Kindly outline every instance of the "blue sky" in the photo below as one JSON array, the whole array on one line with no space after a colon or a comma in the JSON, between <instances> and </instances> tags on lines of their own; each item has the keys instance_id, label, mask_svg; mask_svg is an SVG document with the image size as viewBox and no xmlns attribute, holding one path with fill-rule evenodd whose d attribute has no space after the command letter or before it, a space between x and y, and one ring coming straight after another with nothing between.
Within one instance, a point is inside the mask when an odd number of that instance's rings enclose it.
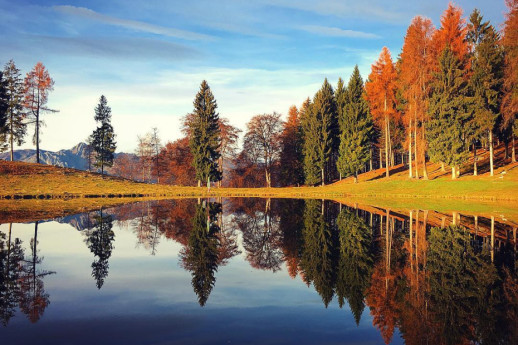
<instances>
[{"instance_id":1,"label":"blue sky","mask_svg":"<svg viewBox=\"0 0 518 345\"><path fill-rule=\"evenodd\" d=\"M293 1L284 0L162 1L155 0L139 1L130 0L52 1L0 0L0 64L12 58L25 75L38 61L44 62L55 82L55 88L49 98L49 106L61 112L44 116L48 127L43 129L41 148L51 150L69 148L87 137L95 127L93 110L101 94L105 95L112 110L119 151L134 151L138 137L158 126L163 141L172 141L180 137L180 118L192 109L192 102L202 80L208 81L218 102L220 116L227 117L235 125L243 129L253 115L275 111L285 114L291 104L300 105L305 98L314 95L326 76L335 85L339 76L347 80L355 64L359 65L362 74L365 78L383 46L387 46L395 58L400 52L407 27L415 15L427 15L438 27L441 14L448 5L448 0L413 1L409 0L373 1L324 0L320 1L303 0ZM480 9L484 17L499 27L504 20L505 5L503 0L465 0L455 2L462 7L466 17L475 7ZM29 141L23 147L32 147Z\"/></svg>"}]
</instances>

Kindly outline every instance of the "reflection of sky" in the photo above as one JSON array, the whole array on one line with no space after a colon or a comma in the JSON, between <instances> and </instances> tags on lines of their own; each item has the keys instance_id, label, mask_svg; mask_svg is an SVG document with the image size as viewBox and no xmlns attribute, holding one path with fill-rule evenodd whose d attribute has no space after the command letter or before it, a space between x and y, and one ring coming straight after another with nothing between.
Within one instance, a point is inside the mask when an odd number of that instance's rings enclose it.
<instances>
[{"instance_id":1,"label":"reflection of sky","mask_svg":"<svg viewBox=\"0 0 518 345\"><path fill-rule=\"evenodd\" d=\"M307 287L299 278L291 279L285 269L275 273L253 269L244 259L243 254L232 259L216 273L216 284L205 307L200 307L191 286L191 275L179 265L180 244L162 237L155 256L151 256L144 248L136 246L136 237L130 230L118 227L114 221L115 239L108 276L101 290L97 290L91 271L93 256L84 241L85 235L66 224L40 223L38 230L39 255L44 257L41 269L54 270L56 274L44 278L45 288L50 297L50 304L38 323L31 325L24 315L17 314L6 328L0 328L2 344L18 343L51 344L65 342L69 344L123 343L127 344L212 343L264 343L357 343L374 344L383 342L378 331L372 327L372 320L366 307L358 328L347 306L341 311L334 302L326 310L320 297L312 287ZM20 238L28 256L30 240L34 234L34 224L13 224L12 238ZM6 232L9 225L0 225L0 230ZM396 333L394 342L400 341Z\"/></svg>"}]
</instances>

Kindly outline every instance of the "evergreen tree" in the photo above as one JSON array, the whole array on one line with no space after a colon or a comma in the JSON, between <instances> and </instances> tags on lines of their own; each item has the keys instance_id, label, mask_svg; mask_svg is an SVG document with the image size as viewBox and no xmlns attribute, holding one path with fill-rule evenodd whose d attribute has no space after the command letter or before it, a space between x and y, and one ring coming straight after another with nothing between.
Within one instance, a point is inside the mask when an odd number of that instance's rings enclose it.
<instances>
[{"instance_id":1,"label":"evergreen tree","mask_svg":"<svg viewBox=\"0 0 518 345\"><path fill-rule=\"evenodd\" d=\"M4 79L2 70L0 73L0 152L5 151L7 147L7 143L5 139L6 137L5 133L7 129L6 127L8 114L7 115L8 103L8 96L7 81Z\"/></svg>"},{"instance_id":2,"label":"evergreen tree","mask_svg":"<svg viewBox=\"0 0 518 345\"><path fill-rule=\"evenodd\" d=\"M343 127L344 115L344 110L347 100L347 89L344 82L340 77L337 84L337 87L335 93L335 99L337 110L338 121L338 125L340 133L341 133Z\"/></svg>"},{"instance_id":3,"label":"evergreen tree","mask_svg":"<svg viewBox=\"0 0 518 345\"><path fill-rule=\"evenodd\" d=\"M341 308L346 298L356 322L358 325L365 306L365 291L369 288L374 261L374 257L372 249L372 232L362 219L350 211L344 208L340 213L337 220L337 226L339 231L340 255L338 266L338 277L336 287L337 298Z\"/></svg>"},{"instance_id":4,"label":"evergreen tree","mask_svg":"<svg viewBox=\"0 0 518 345\"><path fill-rule=\"evenodd\" d=\"M14 159L14 147L15 143L19 146L24 143L24 137L26 134L26 125L24 121L26 115L23 110L23 81L21 77L20 71L15 65L13 60L11 60L4 66L3 79L6 83L7 91L7 107L6 111L7 121L3 133L0 133L0 141L5 142L9 145L11 154L10 156L12 162Z\"/></svg>"},{"instance_id":5,"label":"evergreen tree","mask_svg":"<svg viewBox=\"0 0 518 345\"><path fill-rule=\"evenodd\" d=\"M114 154L116 147L115 136L113 128L111 124L111 109L107 104L106 96L102 95L97 106L96 105L94 120L100 124L93 132L91 136L92 147L95 152L95 161L94 166L102 169L100 174L104 175L104 167L111 167L113 164Z\"/></svg>"},{"instance_id":6,"label":"evergreen tree","mask_svg":"<svg viewBox=\"0 0 518 345\"><path fill-rule=\"evenodd\" d=\"M113 219L111 215L103 215L102 208L98 215L94 218L96 222L95 228L89 233L87 238L85 241L91 251L95 257L94 261L91 266L92 268L92 276L95 280L97 288L99 289L103 286L105 278L108 276L109 266L109 258L111 257L115 235L112 229L112 225Z\"/></svg>"},{"instance_id":7,"label":"evergreen tree","mask_svg":"<svg viewBox=\"0 0 518 345\"><path fill-rule=\"evenodd\" d=\"M337 166L341 176L354 175L355 182L357 182L357 176L358 172L370 158L370 150L369 135L372 130L372 124L369 117L368 105L363 95L363 82L357 65L355 68L349 82L346 94L346 101L342 110L343 118L341 122L339 156Z\"/></svg>"},{"instance_id":8,"label":"evergreen tree","mask_svg":"<svg viewBox=\"0 0 518 345\"><path fill-rule=\"evenodd\" d=\"M430 121L426 124L427 130L427 138L429 145L429 152L431 160L435 162L443 162L452 167L452 179L456 178L456 168L467 159L466 137L467 131L466 127L471 117L472 101L468 94L468 84L464 75L464 70L452 50L446 48L441 55L439 61L439 70L435 75L435 79L432 84L432 94L430 99L429 108Z\"/></svg>"},{"instance_id":9,"label":"evergreen tree","mask_svg":"<svg viewBox=\"0 0 518 345\"><path fill-rule=\"evenodd\" d=\"M221 142L219 123L219 115L216 111L217 107L216 101L207 82L203 80L194 101L194 108L192 121L188 123L190 136L189 143L193 157L193 165L196 171L196 178L200 187L202 181L206 181L209 186L211 181L215 182L221 180L221 172L218 165L220 154L219 150Z\"/></svg>"},{"instance_id":10,"label":"evergreen tree","mask_svg":"<svg viewBox=\"0 0 518 345\"><path fill-rule=\"evenodd\" d=\"M473 141L479 140L483 136L488 135L489 139L490 155L490 175L493 176L493 134L497 120L500 116L500 109L502 96L503 78L503 65L504 61L503 50L499 44L500 38L494 27L487 22L483 22L479 11L475 9L470 17L470 22L468 34L468 38L474 47L474 51L472 55L472 75L470 81L471 90L474 97L474 111L472 124L469 126L472 132ZM476 176L476 158L474 164L474 173ZM474 153L476 155L476 147L473 147Z\"/></svg>"},{"instance_id":11,"label":"evergreen tree","mask_svg":"<svg viewBox=\"0 0 518 345\"><path fill-rule=\"evenodd\" d=\"M200 306L204 306L215 284L216 279L215 274L218 268L218 251L220 244L217 236L220 231L217 221L219 212L221 214L221 204L217 203L204 202L196 205L196 210L192 220L193 227L189 237L187 247L182 254L184 267L191 272L192 278L192 286L197 296Z\"/></svg>"},{"instance_id":12,"label":"evergreen tree","mask_svg":"<svg viewBox=\"0 0 518 345\"><path fill-rule=\"evenodd\" d=\"M307 184L316 184L320 182L323 186L329 178L335 167L333 156L338 142L338 121L333 89L326 78L321 89L315 94L313 102L309 108L310 110L305 116L304 134L305 146L305 155L304 162ZM311 166L319 169L320 175L314 173L317 172Z\"/></svg>"}]
</instances>

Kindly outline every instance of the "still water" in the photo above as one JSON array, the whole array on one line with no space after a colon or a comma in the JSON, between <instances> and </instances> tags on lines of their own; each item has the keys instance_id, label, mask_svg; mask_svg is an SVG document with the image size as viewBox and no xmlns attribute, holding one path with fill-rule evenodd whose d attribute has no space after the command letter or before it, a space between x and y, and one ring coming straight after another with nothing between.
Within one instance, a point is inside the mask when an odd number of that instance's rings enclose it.
<instances>
[{"instance_id":1,"label":"still water","mask_svg":"<svg viewBox=\"0 0 518 345\"><path fill-rule=\"evenodd\" d=\"M452 344L479 343L518 344L518 271L516 251L516 224L508 221L454 213L445 214L429 210L397 210L341 205L335 202L318 200L223 199L219 200L171 200L136 203L32 223L0 224L0 344L278 344L283 343L306 344Z\"/></svg>"}]
</instances>

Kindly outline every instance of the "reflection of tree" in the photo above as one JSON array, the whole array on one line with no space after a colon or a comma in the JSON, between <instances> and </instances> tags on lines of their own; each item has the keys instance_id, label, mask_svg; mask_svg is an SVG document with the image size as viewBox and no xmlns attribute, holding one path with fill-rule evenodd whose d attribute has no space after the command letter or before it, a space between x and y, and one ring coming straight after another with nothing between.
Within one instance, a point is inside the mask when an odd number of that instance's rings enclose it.
<instances>
[{"instance_id":1,"label":"reflection of tree","mask_svg":"<svg viewBox=\"0 0 518 345\"><path fill-rule=\"evenodd\" d=\"M340 256L338 266L338 275L336 287L336 291L340 308L344 303L344 299L347 299L348 303L358 325L365 305L364 302L365 292L369 285L373 262L372 243L372 234L370 230L362 219L344 208L340 213L338 217L337 224L339 232L340 250Z\"/></svg>"},{"instance_id":2,"label":"reflection of tree","mask_svg":"<svg viewBox=\"0 0 518 345\"><path fill-rule=\"evenodd\" d=\"M6 326L15 313L15 309L18 304L18 296L20 292L19 275L20 277L20 269L23 262L24 254L21 241L17 238L12 243L11 238L11 234L12 224L9 224L9 231L7 241L5 234L0 232L0 318L3 325Z\"/></svg>"},{"instance_id":3,"label":"reflection of tree","mask_svg":"<svg viewBox=\"0 0 518 345\"><path fill-rule=\"evenodd\" d=\"M103 286L105 278L108 276L109 265L108 261L111 255L113 249L114 233L112 229L112 225L113 220L111 215L103 215L102 208L98 215L94 217L96 224L93 230L89 231L87 239L85 241L91 251L95 255L94 261L91 266L92 268L92 277L95 279L97 288L99 289Z\"/></svg>"},{"instance_id":4,"label":"reflection of tree","mask_svg":"<svg viewBox=\"0 0 518 345\"><path fill-rule=\"evenodd\" d=\"M444 229L433 228L429 238L430 248L428 254L428 262L427 267L430 274L430 309L435 315L436 324L445 344L457 344L475 340L472 326L477 324L476 319L482 309L491 308L492 301L491 288L497 279L496 270L490 262L487 249L477 254L470 243L470 235L465 229L456 226L452 226Z\"/></svg>"},{"instance_id":5,"label":"reflection of tree","mask_svg":"<svg viewBox=\"0 0 518 345\"><path fill-rule=\"evenodd\" d=\"M326 307L333 298L336 279L337 243L336 232L331 231L330 224L327 223L325 217L325 205L324 201L316 200L306 200L304 212L303 247L300 264L302 273L307 284L313 283L315 289L320 295Z\"/></svg>"},{"instance_id":6,"label":"reflection of tree","mask_svg":"<svg viewBox=\"0 0 518 345\"><path fill-rule=\"evenodd\" d=\"M159 228L165 217L162 210L162 205L157 202L148 202L140 205L138 217L132 220L131 224L137 236L137 245L142 245L145 249L150 251L151 255L156 255L156 248L159 243L161 234Z\"/></svg>"},{"instance_id":7,"label":"reflection of tree","mask_svg":"<svg viewBox=\"0 0 518 345\"><path fill-rule=\"evenodd\" d=\"M215 284L215 273L218 267L218 248L219 246L217 234L220 229L217 223L217 216L221 211L221 204L217 203L204 202L195 206L195 213L192 219L193 227L189 237L187 247L181 252L184 268L191 271L193 288L198 297L199 305L204 306Z\"/></svg>"},{"instance_id":8,"label":"reflection of tree","mask_svg":"<svg viewBox=\"0 0 518 345\"><path fill-rule=\"evenodd\" d=\"M304 210L304 200L296 199L283 199L278 201L277 207L280 218L279 224L279 228L282 233L282 248L289 274L293 278L297 275L301 252L302 240L303 219L301 210Z\"/></svg>"},{"instance_id":9,"label":"reflection of tree","mask_svg":"<svg viewBox=\"0 0 518 345\"><path fill-rule=\"evenodd\" d=\"M44 257L38 257L37 245L38 221L35 221L35 233L30 243L31 251L31 257L24 260L19 277L20 285L19 294L20 292L19 303L20 309L29 319L33 323L37 322L41 317L50 302L49 295L45 292L43 278L47 275L56 273L38 269L38 264L42 263Z\"/></svg>"},{"instance_id":10,"label":"reflection of tree","mask_svg":"<svg viewBox=\"0 0 518 345\"><path fill-rule=\"evenodd\" d=\"M252 267L265 270L278 271L283 261L283 254L279 246L282 240L282 234L279 227L279 218L273 214L271 207L271 199L265 199L265 208L263 212L256 211L252 214L246 214L236 218L237 223L243 234L243 245L247 254L247 259L250 263Z\"/></svg>"}]
</instances>

